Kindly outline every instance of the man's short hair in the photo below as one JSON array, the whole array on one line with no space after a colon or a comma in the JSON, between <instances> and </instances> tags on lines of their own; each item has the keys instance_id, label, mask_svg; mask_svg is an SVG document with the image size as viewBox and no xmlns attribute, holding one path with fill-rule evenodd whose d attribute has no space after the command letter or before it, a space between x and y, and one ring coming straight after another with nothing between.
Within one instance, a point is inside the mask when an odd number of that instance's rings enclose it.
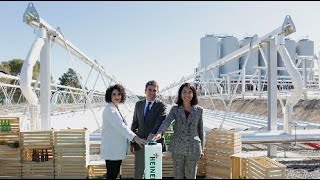
<instances>
[{"instance_id":1,"label":"man's short hair","mask_svg":"<svg viewBox=\"0 0 320 180\"><path fill-rule=\"evenodd\" d=\"M156 86L158 90L159 89L159 85L158 84L155 80L151 80L147 82L145 86L145 89L147 89L147 87L151 85L152 86Z\"/></svg>"}]
</instances>

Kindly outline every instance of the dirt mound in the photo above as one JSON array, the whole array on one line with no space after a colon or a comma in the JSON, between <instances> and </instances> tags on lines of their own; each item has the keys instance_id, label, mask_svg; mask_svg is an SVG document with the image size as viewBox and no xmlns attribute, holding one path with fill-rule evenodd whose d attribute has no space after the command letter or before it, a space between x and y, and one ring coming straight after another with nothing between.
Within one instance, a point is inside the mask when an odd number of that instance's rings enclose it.
<instances>
[{"instance_id":1,"label":"dirt mound","mask_svg":"<svg viewBox=\"0 0 320 180\"><path fill-rule=\"evenodd\" d=\"M316 99L311 99L313 100L299 100L299 102L294 106L293 111L293 120L303 120L316 121L320 122L320 100ZM235 112L255 115L262 116L267 116L267 100L255 99L238 99L233 101L230 110L231 112ZM207 109L214 109L224 111L224 106L222 101L220 100L213 100L214 104L214 108L211 102L211 100L200 100L199 105ZM277 117L279 118L283 118L283 115L281 106L278 100Z\"/></svg>"}]
</instances>

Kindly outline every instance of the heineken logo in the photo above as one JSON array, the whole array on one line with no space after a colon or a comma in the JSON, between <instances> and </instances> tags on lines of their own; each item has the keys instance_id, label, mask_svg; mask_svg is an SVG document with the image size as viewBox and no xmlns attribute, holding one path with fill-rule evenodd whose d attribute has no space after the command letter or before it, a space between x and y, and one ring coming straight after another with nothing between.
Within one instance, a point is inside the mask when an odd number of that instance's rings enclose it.
<instances>
[{"instance_id":1,"label":"heineken logo","mask_svg":"<svg viewBox=\"0 0 320 180\"><path fill-rule=\"evenodd\" d=\"M154 154L152 155L157 159L159 157L158 153L156 153Z\"/></svg>"}]
</instances>

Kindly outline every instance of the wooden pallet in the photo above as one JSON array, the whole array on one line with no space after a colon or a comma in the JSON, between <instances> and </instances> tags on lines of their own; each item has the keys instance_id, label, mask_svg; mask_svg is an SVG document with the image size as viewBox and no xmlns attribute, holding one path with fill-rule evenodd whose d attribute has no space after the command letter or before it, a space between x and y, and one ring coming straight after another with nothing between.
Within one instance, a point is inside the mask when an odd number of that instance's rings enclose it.
<instances>
[{"instance_id":1,"label":"wooden pallet","mask_svg":"<svg viewBox=\"0 0 320 180\"><path fill-rule=\"evenodd\" d=\"M35 131L20 132L21 142L21 148L28 148L32 149L37 148L45 148L47 147L49 149L53 147L53 131L51 130L44 131L40 130L33 130Z\"/></svg>"},{"instance_id":2,"label":"wooden pallet","mask_svg":"<svg viewBox=\"0 0 320 180\"><path fill-rule=\"evenodd\" d=\"M169 152L165 152L163 153L162 166L162 177L174 177L173 164L172 154Z\"/></svg>"},{"instance_id":3,"label":"wooden pallet","mask_svg":"<svg viewBox=\"0 0 320 180\"><path fill-rule=\"evenodd\" d=\"M54 165L53 161L47 161L43 162L22 162L22 179L54 179Z\"/></svg>"},{"instance_id":4,"label":"wooden pallet","mask_svg":"<svg viewBox=\"0 0 320 180\"><path fill-rule=\"evenodd\" d=\"M22 168L21 161L21 154L20 147L14 148L9 146L8 143L12 143L16 142L19 143L19 132L0 132L0 140L6 145L0 145L0 179L21 179L21 172Z\"/></svg>"},{"instance_id":5,"label":"wooden pallet","mask_svg":"<svg viewBox=\"0 0 320 180\"><path fill-rule=\"evenodd\" d=\"M286 166L271 159L267 157L263 156L264 157L250 157L246 158L245 167L245 174L246 178L253 179L286 179Z\"/></svg>"},{"instance_id":6,"label":"wooden pallet","mask_svg":"<svg viewBox=\"0 0 320 180\"><path fill-rule=\"evenodd\" d=\"M53 159L53 147L47 147L49 146L42 147L38 146L35 148L21 148L22 160L22 162L33 162L32 159L33 150L35 150L40 153L38 154L42 156L46 154L46 149L47 151L48 157L48 161L53 161L54 157ZM44 154L42 154L42 149L43 151ZM39 160L40 161L41 161L40 157Z\"/></svg>"},{"instance_id":7,"label":"wooden pallet","mask_svg":"<svg viewBox=\"0 0 320 180\"><path fill-rule=\"evenodd\" d=\"M205 154L206 158L206 178L221 178L230 179L232 172L232 164L230 156L236 153L241 152L242 149L241 136L240 132L225 130L212 130L206 134Z\"/></svg>"},{"instance_id":8,"label":"wooden pallet","mask_svg":"<svg viewBox=\"0 0 320 180\"><path fill-rule=\"evenodd\" d=\"M19 146L18 148L13 148L7 145L0 145L0 160L6 160L17 161L21 161L21 155Z\"/></svg>"},{"instance_id":9,"label":"wooden pallet","mask_svg":"<svg viewBox=\"0 0 320 180\"><path fill-rule=\"evenodd\" d=\"M11 132L20 132L20 126L21 128L20 123L20 119L17 117L0 117L0 121L3 120L9 120L11 127Z\"/></svg>"},{"instance_id":10,"label":"wooden pallet","mask_svg":"<svg viewBox=\"0 0 320 180\"><path fill-rule=\"evenodd\" d=\"M21 179L21 175L22 167L21 160L0 160L0 179Z\"/></svg>"},{"instance_id":11,"label":"wooden pallet","mask_svg":"<svg viewBox=\"0 0 320 180\"><path fill-rule=\"evenodd\" d=\"M58 179L66 179L64 178L71 179L69 178L76 179L86 179L88 175L87 167L89 160L89 147L88 142L89 138L87 129L64 129L62 130L54 132L54 153L55 165L54 163L55 171L55 178Z\"/></svg>"},{"instance_id":12,"label":"wooden pallet","mask_svg":"<svg viewBox=\"0 0 320 180\"><path fill-rule=\"evenodd\" d=\"M122 162L120 170L120 177L123 178L134 178L134 167L135 157L132 153L131 155L126 155L126 157Z\"/></svg>"},{"instance_id":13,"label":"wooden pallet","mask_svg":"<svg viewBox=\"0 0 320 180\"><path fill-rule=\"evenodd\" d=\"M101 145L101 142L99 141L90 141L89 147L90 151L90 155L96 155L101 154L101 149L100 151L101 147L100 149Z\"/></svg>"},{"instance_id":14,"label":"wooden pallet","mask_svg":"<svg viewBox=\"0 0 320 180\"><path fill-rule=\"evenodd\" d=\"M245 173L246 165L245 160L246 162L246 158L253 157L260 157L265 156L261 153L243 152L242 153L238 153L231 155L232 167L232 179L237 179L246 177Z\"/></svg>"},{"instance_id":15,"label":"wooden pallet","mask_svg":"<svg viewBox=\"0 0 320 180\"><path fill-rule=\"evenodd\" d=\"M101 163L103 164L88 165L88 174L89 178L96 178L104 176L107 172L105 163Z\"/></svg>"},{"instance_id":16,"label":"wooden pallet","mask_svg":"<svg viewBox=\"0 0 320 180\"><path fill-rule=\"evenodd\" d=\"M8 143L20 142L20 137L19 132L0 132L0 145L6 145Z\"/></svg>"},{"instance_id":17,"label":"wooden pallet","mask_svg":"<svg viewBox=\"0 0 320 180\"><path fill-rule=\"evenodd\" d=\"M84 130L80 129L79 130L73 129L65 129L58 131L54 131L54 146L56 147L60 147L71 146L76 147L74 146L86 148L89 138L89 134L88 130Z\"/></svg>"}]
</instances>

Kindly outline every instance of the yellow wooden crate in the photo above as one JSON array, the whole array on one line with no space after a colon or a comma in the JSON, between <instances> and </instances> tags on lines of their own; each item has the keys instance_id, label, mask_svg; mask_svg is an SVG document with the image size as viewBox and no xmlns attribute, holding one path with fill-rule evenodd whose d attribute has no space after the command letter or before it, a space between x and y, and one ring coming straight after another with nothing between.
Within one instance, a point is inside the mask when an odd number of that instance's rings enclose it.
<instances>
[{"instance_id":1,"label":"yellow wooden crate","mask_svg":"<svg viewBox=\"0 0 320 180\"><path fill-rule=\"evenodd\" d=\"M286 166L267 157L263 156L261 157L250 157L246 158L245 167L245 177L249 179L286 179Z\"/></svg>"},{"instance_id":2,"label":"yellow wooden crate","mask_svg":"<svg viewBox=\"0 0 320 180\"><path fill-rule=\"evenodd\" d=\"M104 176L107 172L106 165L104 164L96 164L94 165L88 165L88 174L89 178L96 178Z\"/></svg>"},{"instance_id":3,"label":"yellow wooden crate","mask_svg":"<svg viewBox=\"0 0 320 180\"><path fill-rule=\"evenodd\" d=\"M18 117L0 117L0 121L3 120L9 120L11 129L10 133L11 132L20 132L20 126L21 128L20 123L20 118Z\"/></svg>"},{"instance_id":4,"label":"yellow wooden crate","mask_svg":"<svg viewBox=\"0 0 320 180\"><path fill-rule=\"evenodd\" d=\"M231 179L232 169L231 155L241 152L242 148L241 136L240 132L227 130L214 130L207 132L206 137L205 151L206 161L206 178L220 178Z\"/></svg>"},{"instance_id":5,"label":"yellow wooden crate","mask_svg":"<svg viewBox=\"0 0 320 180\"><path fill-rule=\"evenodd\" d=\"M21 179L21 173L22 167L21 160L0 160L0 179Z\"/></svg>"},{"instance_id":6,"label":"yellow wooden crate","mask_svg":"<svg viewBox=\"0 0 320 180\"><path fill-rule=\"evenodd\" d=\"M54 165L53 161L46 161L44 162L22 162L22 179L53 179L54 177Z\"/></svg>"},{"instance_id":7,"label":"yellow wooden crate","mask_svg":"<svg viewBox=\"0 0 320 180\"><path fill-rule=\"evenodd\" d=\"M21 148L43 148L52 148L53 146L53 130L34 130L32 131L20 132L21 142Z\"/></svg>"}]
</instances>

